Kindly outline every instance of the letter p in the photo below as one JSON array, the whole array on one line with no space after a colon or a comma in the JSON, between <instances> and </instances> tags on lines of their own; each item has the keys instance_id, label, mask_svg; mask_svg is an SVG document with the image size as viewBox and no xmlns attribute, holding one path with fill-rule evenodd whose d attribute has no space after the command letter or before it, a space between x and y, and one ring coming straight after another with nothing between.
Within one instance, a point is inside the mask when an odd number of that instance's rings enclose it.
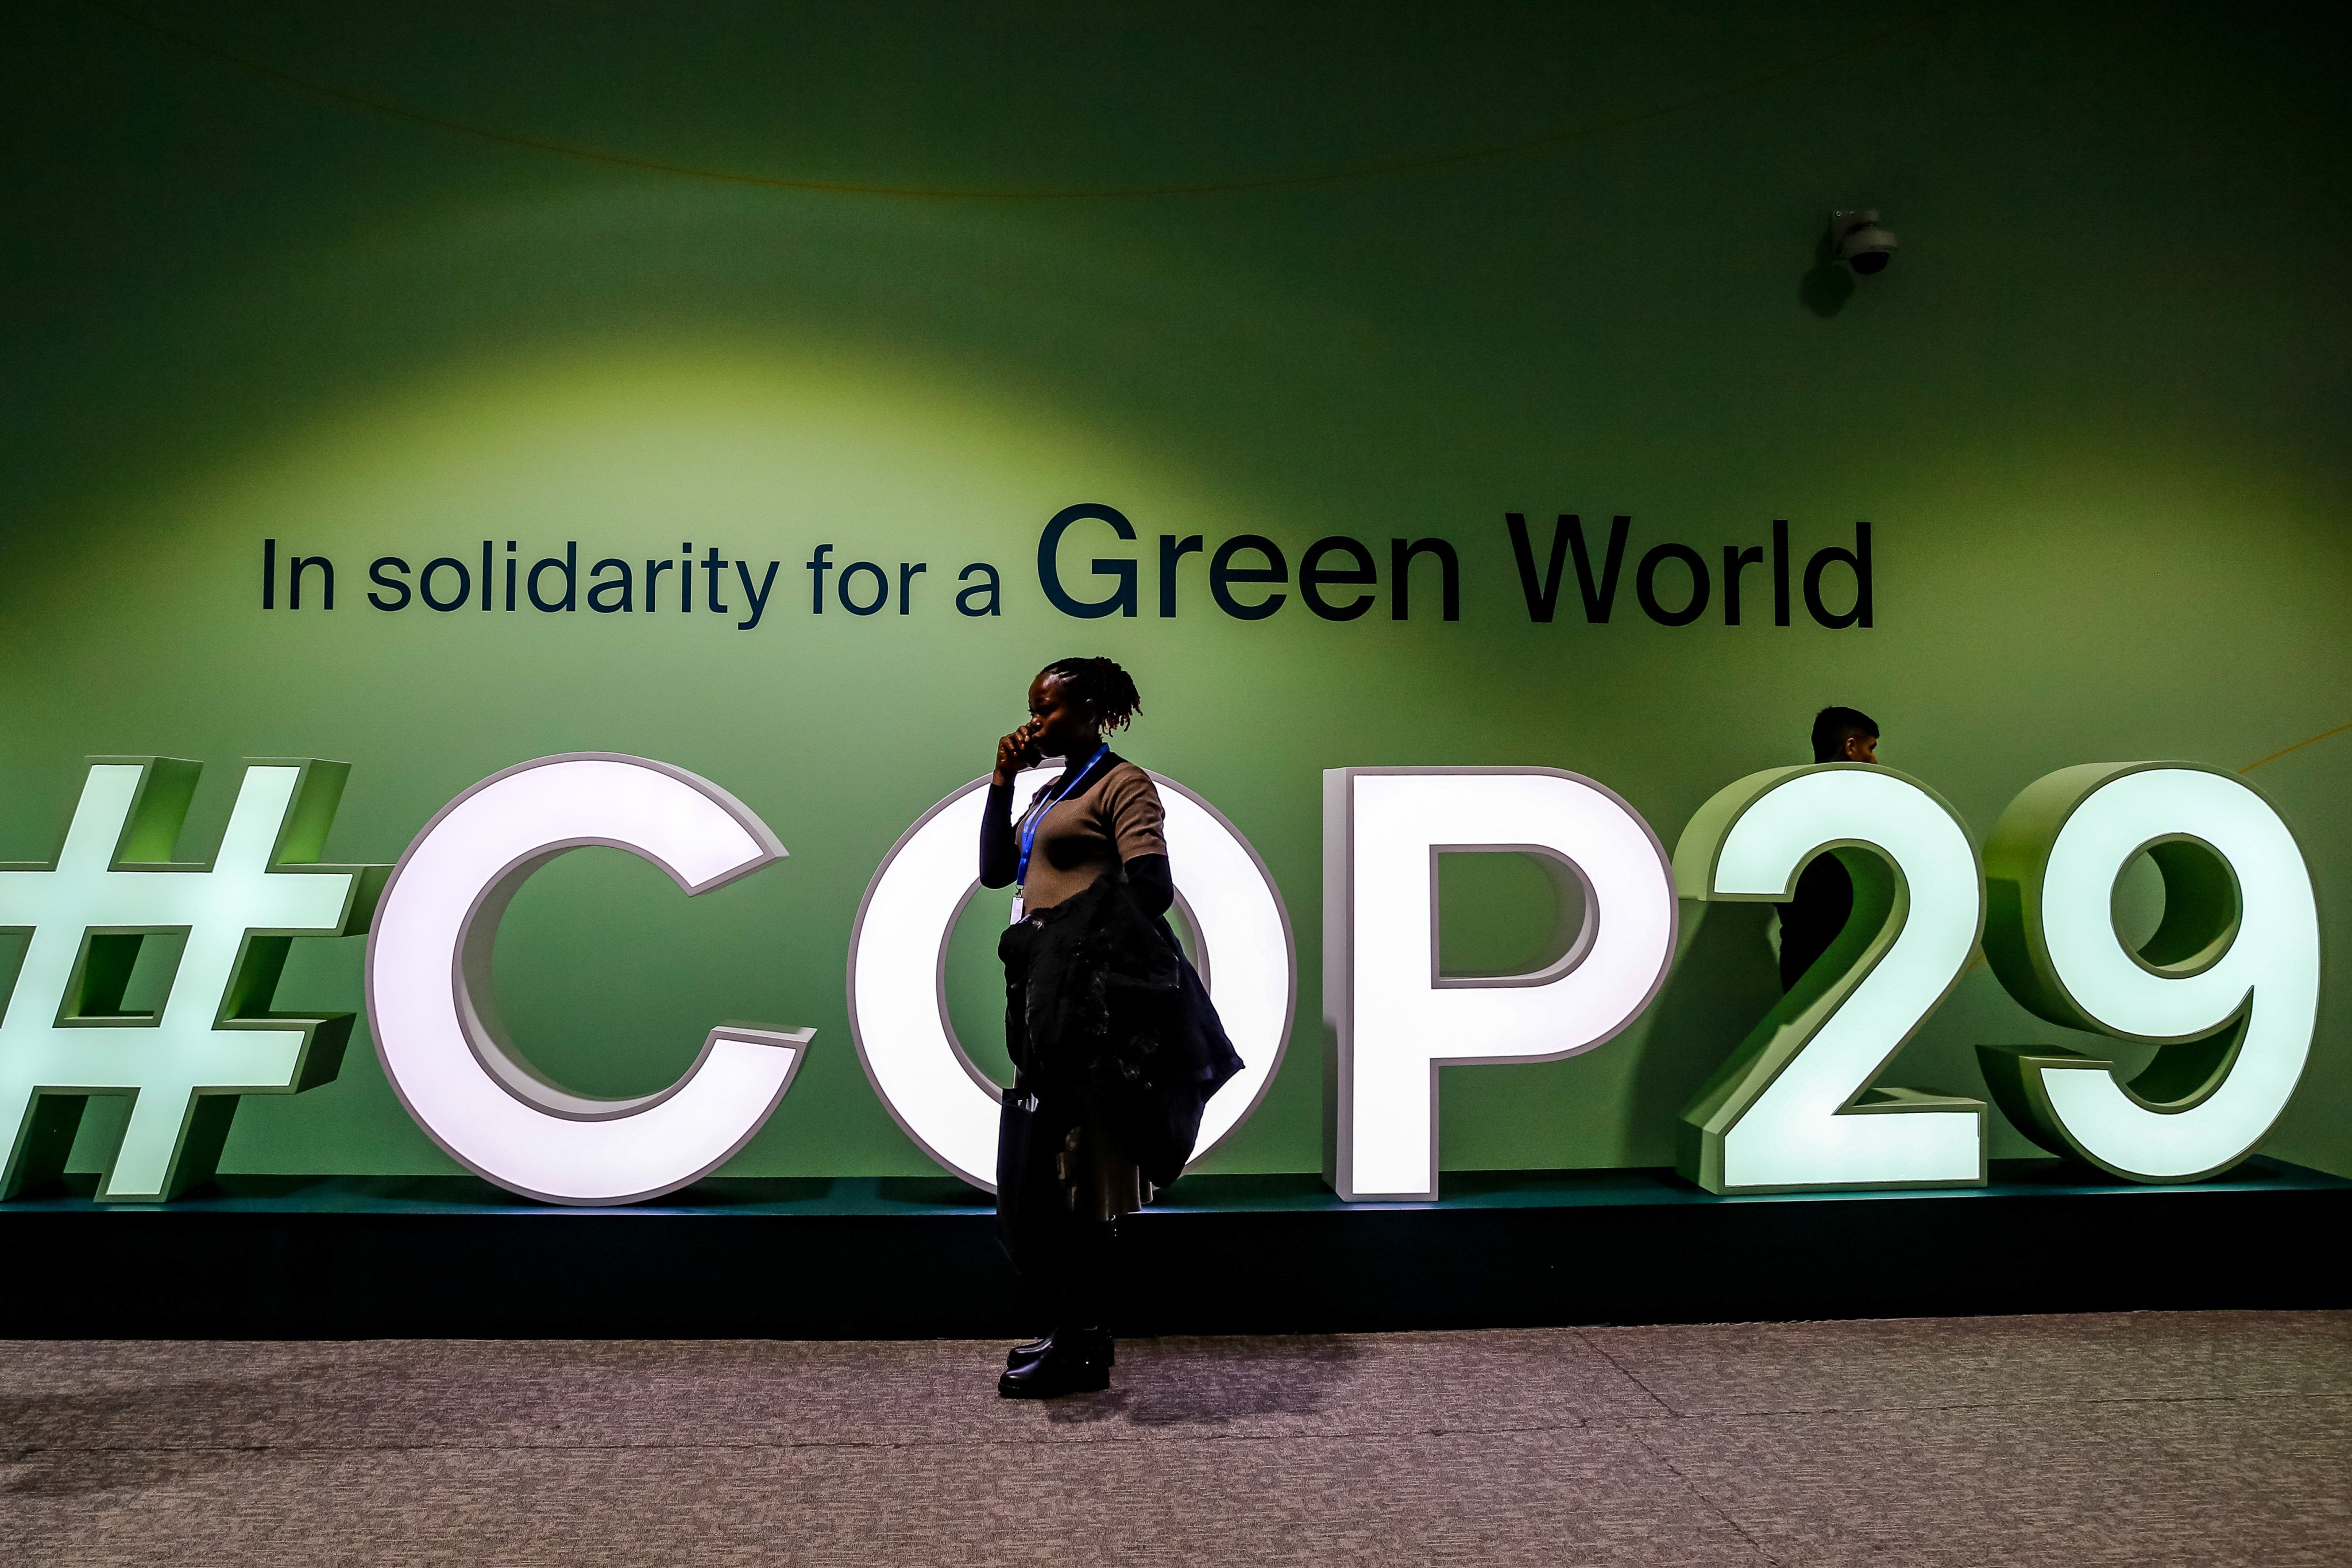
<instances>
[{"instance_id":1,"label":"letter p","mask_svg":"<svg viewBox=\"0 0 2352 1568\"><path fill-rule=\"evenodd\" d=\"M1659 990L1675 951L1678 914L1669 859L1650 826L1616 794L1581 775L1537 767L1345 768L1325 772L1324 996L1327 1019L1327 1176L1342 1200L1431 1200L1438 1195L1437 1068L1443 1065L1560 1059L1605 1043L1640 1014ZM1532 973L1467 977L1443 974L1438 962L1437 855L1445 850L1517 851L1548 859L1582 886L1583 922L1560 958Z\"/></svg>"}]
</instances>

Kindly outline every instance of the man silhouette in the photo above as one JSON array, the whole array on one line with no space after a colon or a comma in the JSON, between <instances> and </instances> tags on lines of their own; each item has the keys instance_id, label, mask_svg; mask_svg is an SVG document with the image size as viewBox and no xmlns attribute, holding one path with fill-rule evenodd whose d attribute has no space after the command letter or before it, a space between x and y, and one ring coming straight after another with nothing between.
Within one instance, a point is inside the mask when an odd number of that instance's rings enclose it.
<instances>
[{"instance_id":1,"label":"man silhouette","mask_svg":"<svg viewBox=\"0 0 2352 1568\"><path fill-rule=\"evenodd\" d=\"M1782 909L1780 965L1784 992L1790 990L1837 938L1853 911L1852 879L1834 853L1824 853L1809 863L1798 879L1794 898ZM1815 762L1875 764L1879 730L1874 721L1855 709L1833 706L1821 710L1812 725L1811 742Z\"/></svg>"}]
</instances>

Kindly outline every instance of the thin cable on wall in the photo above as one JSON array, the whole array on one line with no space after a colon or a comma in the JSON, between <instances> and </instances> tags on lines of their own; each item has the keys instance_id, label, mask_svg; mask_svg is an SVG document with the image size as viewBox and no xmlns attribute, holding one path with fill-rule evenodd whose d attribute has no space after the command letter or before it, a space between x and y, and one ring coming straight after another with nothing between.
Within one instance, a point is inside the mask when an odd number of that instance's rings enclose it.
<instances>
[{"instance_id":1,"label":"thin cable on wall","mask_svg":"<svg viewBox=\"0 0 2352 1568\"><path fill-rule=\"evenodd\" d=\"M2242 775L2326 739L2352 730L2352 722L2347 722L2295 743L2238 770L2239 774Z\"/></svg>"},{"instance_id":2,"label":"thin cable on wall","mask_svg":"<svg viewBox=\"0 0 2352 1568\"><path fill-rule=\"evenodd\" d=\"M208 41L163 21L96 0L73 0L80 6L260 79L342 106L497 144L587 163L705 181L824 194L964 201L1074 201L1211 195L1404 176L1446 168L1530 155L1628 130L1761 91L1863 54L1966 7L1957 4L1920 13L1829 50L1668 103L1570 123L1510 140L1359 162L1286 174L1124 187L1006 189L903 186L797 179L696 166L588 147L499 129L430 112L387 98L298 74Z\"/></svg>"}]
</instances>

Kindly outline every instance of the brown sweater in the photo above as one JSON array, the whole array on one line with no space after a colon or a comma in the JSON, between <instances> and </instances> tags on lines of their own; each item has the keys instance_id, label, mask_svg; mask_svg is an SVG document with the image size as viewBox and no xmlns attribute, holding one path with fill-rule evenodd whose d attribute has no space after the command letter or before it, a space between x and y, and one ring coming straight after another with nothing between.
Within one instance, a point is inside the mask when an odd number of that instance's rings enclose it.
<instances>
[{"instance_id":1,"label":"brown sweater","mask_svg":"<svg viewBox=\"0 0 2352 1568\"><path fill-rule=\"evenodd\" d=\"M1162 804L1147 772L1131 763L1120 761L1089 782L1080 794L1054 805L1039 826L1034 844L1024 900L1024 908L1033 910L1052 907L1086 889L1108 868L1142 856L1166 855Z\"/></svg>"}]
</instances>

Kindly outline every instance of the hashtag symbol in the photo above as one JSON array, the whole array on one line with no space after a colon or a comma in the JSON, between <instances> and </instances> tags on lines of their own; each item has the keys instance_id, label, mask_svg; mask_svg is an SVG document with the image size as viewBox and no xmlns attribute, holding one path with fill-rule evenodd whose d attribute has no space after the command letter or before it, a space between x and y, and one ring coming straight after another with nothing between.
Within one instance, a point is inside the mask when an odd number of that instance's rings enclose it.
<instances>
[{"instance_id":1,"label":"hashtag symbol","mask_svg":"<svg viewBox=\"0 0 2352 1568\"><path fill-rule=\"evenodd\" d=\"M31 937L0 1024L0 1137L9 1138L0 1198L13 1197L59 1176L91 1095L128 1096L131 1103L122 1139L98 1192L100 1198L152 1202L175 1196L211 1177L241 1094L297 1092L334 1078L352 1026L352 1016L297 1016L269 1010L293 937L362 931L390 868L316 864L349 772L346 764L308 760L248 764L216 856L210 867L170 863L202 765L173 758L95 760L54 867L0 866L0 930ZM160 1010L126 1012L124 995L143 941L170 932L183 936L180 958Z\"/></svg>"}]
</instances>

